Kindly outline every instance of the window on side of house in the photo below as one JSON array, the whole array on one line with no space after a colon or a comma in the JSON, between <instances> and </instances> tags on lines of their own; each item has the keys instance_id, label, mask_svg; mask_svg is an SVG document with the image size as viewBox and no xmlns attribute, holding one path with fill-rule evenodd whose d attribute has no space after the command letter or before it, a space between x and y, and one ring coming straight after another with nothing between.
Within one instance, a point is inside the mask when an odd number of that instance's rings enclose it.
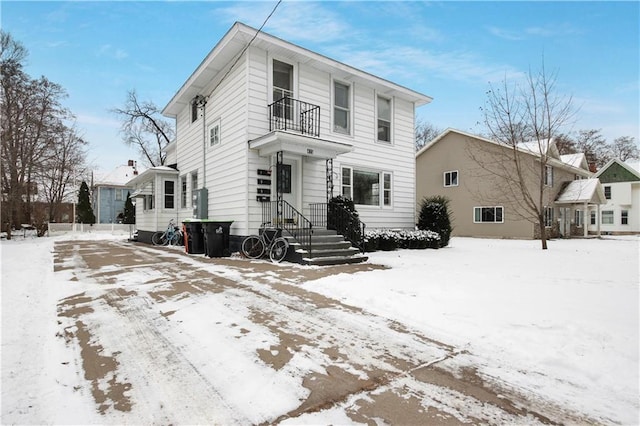
<instances>
[{"instance_id":1,"label":"window on side of house","mask_svg":"<svg viewBox=\"0 0 640 426\"><path fill-rule=\"evenodd\" d=\"M621 213L621 225L628 225L628 210L622 210Z\"/></svg>"},{"instance_id":2,"label":"window on side of house","mask_svg":"<svg viewBox=\"0 0 640 426\"><path fill-rule=\"evenodd\" d=\"M603 210L601 214L601 223L610 225L614 224L614 214L613 210Z\"/></svg>"},{"instance_id":3,"label":"window on side of house","mask_svg":"<svg viewBox=\"0 0 640 426\"><path fill-rule=\"evenodd\" d=\"M196 171L191 173L191 185L192 203L192 207L196 207L195 193L198 188L199 190L198 181L198 172Z\"/></svg>"},{"instance_id":4,"label":"window on side of house","mask_svg":"<svg viewBox=\"0 0 640 426\"><path fill-rule=\"evenodd\" d=\"M604 186L604 194L606 199L610 200L611 198L611 186Z\"/></svg>"},{"instance_id":5,"label":"window on side of house","mask_svg":"<svg viewBox=\"0 0 640 426\"><path fill-rule=\"evenodd\" d=\"M351 172L351 168L347 167L342 167L342 196L351 199L353 198L352 187Z\"/></svg>"},{"instance_id":6,"label":"window on side of house","mask_svg":"<svg viewBox=\"0 0 640 426\"><path fill-rule=\"evenodd\" d=\"M583 211L581 210L576 209L574 212L574 218L575 226L578 227L582 227L584 218Z\"/></svg>"},{"instance_id":7,"label":"window on side of house","mask_svg":"<svg viewBox=\"0 0 640 426\"><path fill-rule=\"evenodd\" d=\"M333 127L334 131L341 133L350 134L351 108L351 103L350 86L336 81L334 81L334 102Z\"/></svg>"},{"instance_id":8,"label":"window on side of house","mask_svg":"<svg viewBox=\"0 0 640 426\"><path fill-rule=\"evenodd\" d=\"M380 172L354 169L350 167L342 167L342 195L353 200L354 204L366 206L391 206L392 200L392 177L390 172Z\"/></svg>"},{"instance_id":9,"label":"window on side of house","mask_svg":"<svg viewBox=\"0 0 640 426\"><path fill-rule=\"evenodd\" d=\"M173 209L175 205L175 182L171 180L164 180L164 209Z\"/></svg>"},{"instance_id":10,"label":"window on side of house","mask_svg":"<svg viewBox=\"0 0 640 426\"><path fill-rule=\"evenodd\" d=\"M192 123L196 121L197 121L199 114L198 110L198 106L194 99L191 104L191 121Z\"/></svg>"},{"instance_id":11,"label":"window on side of house","mask_svg":"<svg viewBox=\"0 0 640 426\"><path fill-rule=\"evenodd\" d=\"M458 186L458 171L446 171L448 172L444 172L444 186L447 187L454 186Z\"/></svg>"},{"instance_id":12,"label":"window on side of house","mask_svg":"<svg viewBox=\"0 0 640 426\"><path fill-rule=\"evenodd\" d=\"M209 144L211 148L220 144L220 120L217 120L209 124L208 129Z\"/></svg>"},{"instance_id":13,"label":"window on side of house","mask_svg":"<svg viewBox=\"0 0 640 426\"><path fill-rule=\"evenodd\" d=\"M391 100L380 96L377 96L377 140L384 142L391 142Z\"/></svg>"},{"instance_id":14,"label":"window on side of house","mask_svg":"<svg viewBox=\"0 0 640 426\"><path fill-rule=\"evenodd\" d=\"M554 215L554 211L553 207L545 207L544 210L544 223L546 227L550 227L553 225Z\"/></svg>"},{"instance_id":15,"label":"window on side of house","mask_svg":"<svg viewBox=\"0 0 640 426\"><path fill-rule=\"evenodd\" d=\"M544 184L546 186L553 186L553 167L549 165L545 165L545 169Z\"/></svg>"},{"instance_id":16,"label":"window on side of house","mask_svg":"<svg viewBox=\"0 0 640 426\"><path fill-rule=\"evenodd\" d=\"M391 196L392 192L392 180L391 173L385 172L383 174L383 205L386 206L391 206L392 202Z\"/></svg>"},{"instance_id":17,"label":"window on side of house","mask_svg":"<svg viewBox=\"0 0 640 426\"><path fill-rule=\"evenodd\" d=\"M180 207L183 208L187 208L187 176L185 175L180 177Z\"/></svg>"},{"instance_id":18,"label":"window on side of house","mask_svg":"<svg viewBox=\"0 0 640 426\"><path fill-rule=\"evenodd\" d=\"M114 189L115 201L122 201L122 190L118 188L116 189Z\"/></svg>"},{"instance_id":19,"label":"window on side of house","mask_svg":"<svg viewBox=\"0 0 640 426\"><path fill-rule=\"evenodd\" d=\"M596 211L593 211L593 209L590 213L590 224L592 225L596 225Z\"/></svg>"},{"instance_id":20,"label":"window on side of house","mask_svg":"<svg viewBox=\"0 0 640 426\"><path fill-rule=\"evenodd\" d=\"M474 207L474 223L504 223L503 207L499 206L493 206L491 207Z\"/></svg>"}]
</instances>

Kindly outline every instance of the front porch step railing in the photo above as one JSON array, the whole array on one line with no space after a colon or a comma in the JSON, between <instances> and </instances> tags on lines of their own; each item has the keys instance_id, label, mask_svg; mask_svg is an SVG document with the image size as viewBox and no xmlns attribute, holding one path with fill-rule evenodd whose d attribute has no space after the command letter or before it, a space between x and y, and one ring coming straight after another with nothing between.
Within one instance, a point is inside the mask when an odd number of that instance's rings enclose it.
<instances>
[{"instance_id":1,"label":"front porch step railing","mask_svg":"<svg viewBox=\"0 0 640 426\"><path fill-rule=\"evenodd\" d=\"M310 212L311 222L315 225L324 227L331 230L335 230L342 235L364 254L364 242L366 226L364 222L361 221L357 215L345 209L342 205L336 204L331 205L332 212L329 212L329 205L326 203L314 203L310 205Z\"/></svg>"},{"instance_id":2,"label":"front porch step railing","mask_svg":"<svg viewBox=\"0 0 640 426\"><path fill-rule=\"evenodd\" d=\"M317 226L308 219L287 202L283 201L270 201L262 203L262 220L264 225L268 227L276 227L286 231L282 235L289 239L290 245L288 260L302 264L321 265L331 265L362 262L368 259L359 248L355 248L350 241L336 231Z\"/></svg>"}]
</instances>

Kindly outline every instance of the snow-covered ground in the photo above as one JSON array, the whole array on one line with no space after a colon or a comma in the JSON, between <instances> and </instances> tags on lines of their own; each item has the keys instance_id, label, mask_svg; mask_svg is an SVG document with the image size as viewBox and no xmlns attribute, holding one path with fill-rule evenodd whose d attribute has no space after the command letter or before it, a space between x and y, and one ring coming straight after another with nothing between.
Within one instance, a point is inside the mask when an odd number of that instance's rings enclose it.
<instances>
[{"instance_id":1,"label":"snow-covered ground","mask_svg":"<svg viewBox=\"0 0 640 426\"><path fill-rule=\"evenodd\" d=\"M582 412L604 423L639 424L639 242L638 236L600 239L549 241L549 250L541 251L539 241L529 241L453 238L449 247L439 250L405 250L371 253L369 263L388 265L388 269L330 276L301 284L306 290L319 293L378 316L395 320L441 342L465 351L454 361L476 367L483 375L548 398L570 410ZM2 423L102 423L90 394L73 391L83 385L83 378L70 373L67 377L59 363L71 349L55 334L59 332L56 308L59 300L87 290L85 283L71 279L69 274L53 272L53 241L73 239L122 239L128 236L93 233L1 241L0 250L2 265ZM182 330L207 333L196 315L183 315ZM317 413L312 420L321 423L337 420ZM217 267L217 271L232 276L238 272ZM238 341L238 345L256 343L251 339ZM146 422L143 417L128 422Z\"/></svg>"}]
</instances>

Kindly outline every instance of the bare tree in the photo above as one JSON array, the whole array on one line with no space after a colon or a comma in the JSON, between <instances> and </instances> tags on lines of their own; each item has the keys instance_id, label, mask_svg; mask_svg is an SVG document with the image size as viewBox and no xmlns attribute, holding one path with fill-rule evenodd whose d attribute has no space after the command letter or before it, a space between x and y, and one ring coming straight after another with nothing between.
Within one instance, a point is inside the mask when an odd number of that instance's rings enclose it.
<instances>
[{"instance_id":1,"label":"bare tree","mask_svg":"<svg viewBox=\"0 0 640 426\"><path fill-rule=\"evenodd\" d=\"M48 205L48 221L53 221L62 205L63 201L73 196L74 186L74 177L83 175L86 170L82 167L85 156L85 148L87 143L78 133L75 127L68 127L62 124L55 136L57 140L51 144L52 148L39 169L38 180L44 200Z\"/></svg>"},{"instance_id":2,"label":"bare tree","mask_svg":"<svg viewBox=\"0 0 640 426\"><path fill-rule=\"evenodd\" d=\"M494 190L501 199L507 198L514 213L534 224L539 230L542 249L547 249L547 234L545 224L545 207L553 201L553 196L547 183L547 167L550 159L549 148L552 138L561 134L561 130L573 118L572 98L555 94L556 73L547 74L544 64L538 73L529 72L524 84L509 84L506 80L497 88L490 86L486 106L482 108L484 122L489 138L497 143L483 152L474 154L474 158L487 178L492 176L495 183Z\"/></svg>"},{"instance_id":3,"label":"bare tree","mask_svg":"<svg viewBox=\"0 0 640 426\"><path fill-rule=\"evenodd\" d=\"M575 148L576 152L580 152L585 154L587 161L590 165L594 165L596 169L602 167L609 160L608 155L608 147L607 142L600 129L589 129L587 130L579 130L574 139Z\"/></svg>"},{"instance_id":4,"label":"bare tree","mask_svg":"<svg viewBox=\"0 0 640 426\"><path fill-rule=\"evenodd\" d=\"M614 139L613 141L609 146L609 159L614 158L620 159L622 161L626 161L630 159L640 159L640 150L635 142L635 138L630 136L624 136Z\"/></svg>"},{"instance_id":5,"label":"bare tree","mask_svg":"<svg viewBox=\"0 0 640 426\"><path fill-rule=\"evenodd\" d=\"M0 31L1 57L0 67L2 80L0 84L1 132L1 154L4 225L8 227L8 236L12 227L16 227L32 219L32 200L37 196L38 174L57 141L56 136L62 121L70 116L70 112L61 105L61 99L66 98L66 93L60 85L51 82L43 76L38 79L31 79L23 70L23 62L27 56L26 49L6 33Z\"/></svg>"},{"instance_id":6,"label":"bare tree","mask_svg":"<svg viewBox=\"0 0 640 426\"><path fill-rule=\"evenodd\" d=\"M416 151L418 151L441 133L443 131L431 123L420 121L416 124L415 135L415 145Z\"/></svg>"},{"instance_id":7,"label":"bare tree","mask_svg":"<svg viewBox=\"0 0 640 426\"><path fill-rule=\"evenodd\" d=\"M123 137L123 141L128 145L137 147L145 162L150 166L157 166L164 165L166 160L166 155L163 151L173 138L175 133L172 124L163 118L158 107L152 102L148 101L140 102L135 91L136 90L130 90L127 95L127 99L123 108L118 108L111 110L120 116L123 121L121 131Z\"/></svg>"}]
</instances>

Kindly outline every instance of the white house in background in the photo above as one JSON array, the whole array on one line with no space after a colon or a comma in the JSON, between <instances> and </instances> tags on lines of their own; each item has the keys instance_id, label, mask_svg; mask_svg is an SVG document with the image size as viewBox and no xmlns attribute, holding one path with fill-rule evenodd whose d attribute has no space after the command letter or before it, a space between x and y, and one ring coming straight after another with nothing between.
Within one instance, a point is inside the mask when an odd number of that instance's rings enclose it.
<instances>
[{"instance_id":1,"label":"white house in background","mask_svg":"<svg viewBox=\"0 0 640 426\"><path fill-rule=\"evenodd\" d=\"M640 162L624 162L618 159L612 159L595 174L600 180L603 185L606 203L601 209L600 225L602 232L613 234L640 234ZM597 217L591 216L591 226L595 226Z\"/></svg>"},{"instance_id":2,"label":"white house in background","mask_svg":"<svg viewBox=\"0 0 640 426\"><path fill-rule=\"evenodd\" d=\"M135 194L147 201L135 205L140 239L148 239L152 232L163 229L171 217L180 221L192 218L231 221L231 248L236 248L244 236L256 233L263 222L280 226L293 233L325 227L327 199L336 195L344 195L354 201L361 220L370 228L413 228L415 223L415 176L414 147L415 108L430 102L430 97L293 44L237 22L217 44L164 108L163 114L176 119L176 140L168 149L169 164L176 163L174 168L151 168L131 182L140 190Z\"/></svg>"},{"instance_id":3,"label":"white house in background","mask_svg":"<svg viewBox=\"0 0 640 426\"><path fill-rule=\"evenodd\" d=\"M129 160L127 164L119 166L111 172L104 174L94 173L92 189L92 206L96 219L96 223L121 223L124 211L124 206L128 194L133 191L130 181L138 175L138 172L135 161Z\"/></svg>"}]
</instances>

